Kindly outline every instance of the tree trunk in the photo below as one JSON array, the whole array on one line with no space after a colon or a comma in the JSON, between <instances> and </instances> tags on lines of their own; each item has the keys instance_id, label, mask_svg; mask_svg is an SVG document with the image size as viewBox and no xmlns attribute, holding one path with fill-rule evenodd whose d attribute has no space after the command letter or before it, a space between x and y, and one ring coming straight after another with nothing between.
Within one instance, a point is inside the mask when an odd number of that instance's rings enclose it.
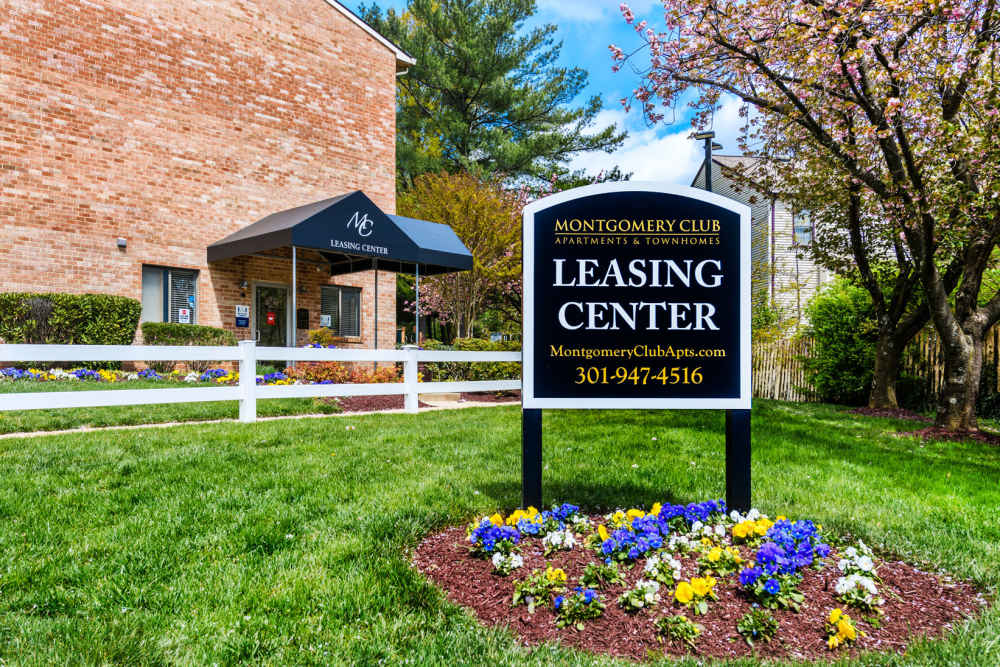
<instances>
[{"instance_id":1,"label":"tree trunk","mask_svg":"<svg viewBox=\"0 0 1000 667\"><path fill-rule=\"evenodd\" d=\"M868 407L875 409L898 408L898 403L896 391L902 349L895 336L888 332L881 332L876 344L873 380Z\"/></svg>"},{"instance_id":2,"label":"tree trunk","mask_svg":"<svg viewBox=\"0 0 1000 667\"><path fill-rule=\"evenodd\" d=\"M955 431L977 431L976 408L982 371L984 342L981 336L970 335L963 332L956 340L955 344L944 345L945 374L944 383L940 392L936 420L936 426Z\"/></svg>"}]
</instances>

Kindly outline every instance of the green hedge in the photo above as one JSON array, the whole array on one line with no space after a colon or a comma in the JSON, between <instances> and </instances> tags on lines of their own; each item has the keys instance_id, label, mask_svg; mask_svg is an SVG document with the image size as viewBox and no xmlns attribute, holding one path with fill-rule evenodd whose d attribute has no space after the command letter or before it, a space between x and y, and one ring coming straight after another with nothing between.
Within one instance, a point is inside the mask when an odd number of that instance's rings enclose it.
<instances>
[{"instance_id":1,"label":"green hedge","mask_svg":"<svg viewBox=\"0 0 1000 667\"><path fill-rule=\"evenodd\" d=\"M28 293L0 292L0 339L7 343L103 345L129 345L133 342L141 313L141 303L137 300L120 296L99 294Z\"/></svg>"},{"instance_id":2,"label":"green hedge","mask_svg":"<svg viewBox=\"0 0 1000 667\"><path fill-rule=\"evenodd\" d=\"M519 379L521 375L521 364L517 362L431 362L420 365L424 381L465 381ZM421 347L426 350L491 351L517 351L521 349L521 341L492 342L486 339L472 338L459 338L450 347L435 340L425 340Z\"/></svg>"},{"instance_id":3,"label":"green hedge","mask_svg":"<svg viewBox=\"0 0 1000 667\"><path fill-rule=\"evenodd\" d=\"M811 302L807 308L809 322L807 333L813 337L815 344L811 356L804 360L807 381L814 387L822 401L850 405L866 405L872 384L877 326L871 297L867 291L842 279L837 279L825 287Z\"/></svg>"},{"instance_id":4,"label":"green hedge","mask_svg":"<svg viewBox=\"0 0 1000 667\"><path fill-rule=\"evenodd\" d=\"M220 328L191 324L152 322L143 322L142 331L144 344L151 345L200 346L237 346L237 339L233 333ZM186 364L190 370L200 373L219 365L219 362L203 360L188 360ZM170 361L152 361L147 363L159 373L167 373L174 369L176 362Z\"/></svg>"},{"instance_id":5,"label":"green hedge","mask_svg":"<svg viewBox=\"0 0 1000 667\"><path fill-rule=\"evenodd\" d=\"M232 332L219 328L201 325L157 322L144 322L142 326L143 342L149 345L184 345L207 346L233 346L237 345L236 337Z\"/></svg>"}]
</instances>

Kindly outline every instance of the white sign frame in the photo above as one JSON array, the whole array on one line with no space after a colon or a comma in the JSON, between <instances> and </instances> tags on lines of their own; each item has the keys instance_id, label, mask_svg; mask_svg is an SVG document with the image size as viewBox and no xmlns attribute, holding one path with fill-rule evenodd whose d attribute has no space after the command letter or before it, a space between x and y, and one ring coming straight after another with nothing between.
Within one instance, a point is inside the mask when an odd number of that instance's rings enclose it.
<instances>
[{"instance_id":1,"label":"white sign frame","mask_svg":"<svg viewBox=\"0 0 1000 667\"><path fill-rule=\"evenodd\" d=\"M749 206L705 190L659 182L624 181L586 186L565 191L532 202L523 209L522 243L523 249L522 297L523 301L522 338L522 408L527 409L694 409L751 410L752 391L751 328L752 287L751 280L751 211ZM542 398L534 395L534 286L534 222L536 213L565 202L595 195L621 192L649 192L670 194L699 200L732 211L740 216L740 258L739 277L741 297L739 351L740 349L739 396L735 398Z\"/></svg>"}]
</instances>

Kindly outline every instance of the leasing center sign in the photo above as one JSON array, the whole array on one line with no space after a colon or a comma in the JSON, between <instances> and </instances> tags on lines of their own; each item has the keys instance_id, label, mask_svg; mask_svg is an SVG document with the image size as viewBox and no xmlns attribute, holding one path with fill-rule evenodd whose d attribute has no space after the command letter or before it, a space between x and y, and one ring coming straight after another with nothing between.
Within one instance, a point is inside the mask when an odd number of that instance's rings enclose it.
<instances>
[{"instance_id":1,"label":"leasing center sign","mask_svg":"<svg viewBox=\"0 0 1000 667\"><path fill-rule=\"evenodd\" d=\"M750 212L747 206L705 191L657 184L626 182L576 188L534 202L524 209L524 314L523 403L525 408L671 408L750 409Z\"/></svg>"}]
</instances>

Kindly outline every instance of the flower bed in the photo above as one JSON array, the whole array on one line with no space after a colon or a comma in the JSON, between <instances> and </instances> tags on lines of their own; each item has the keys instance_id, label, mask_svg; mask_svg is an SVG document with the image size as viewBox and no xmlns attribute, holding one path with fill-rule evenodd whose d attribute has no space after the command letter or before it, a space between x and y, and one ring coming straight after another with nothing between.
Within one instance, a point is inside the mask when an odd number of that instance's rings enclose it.
<instances>
[{"instance_id":1,"label":"flower bed","mask_svg":"<svg viewBox=\"0 0 1000 667\"><path fill-rule=\"evenodd\" d=\"M114 370L101 370L97 371L81 368L69 370L7 367L0 369L0 382L32 382L79 381L109 383L118 383L141 380L147 380L180 383L207 383L225 385L236 385L239 380L238 372L220 368L209 369L203 372L183 372L178 370L162 374L150 369L133 372ZM256 376L256 382L260 385L321 384L330 384L335 381L327 378L315 378L297 369L288 368L282 371L277 371ZM345 373L343 378L338 378L336 382L361 384L402 381L394 368L381 368L376 371L360 369Z\"/></svg>"},{"instance_id":2,"label":"flower bed","mask_svg":"<svg viewBox=\"0 0 1000 667\"><path fill-rule=\"evenodd\" d=\"M575 505L563 504L541 513L532 507L504 516L498 513L426 538L417 548L413 563L455 602L470 608L485 624L510 627L526 644L555 640L587 650L641 660L653 654L694 654L723 658L756 655L762 657L827 658L869 650L902 651L915 636L938 636L986 603L970 583L952 581L901 562L879 560L864 543L840 544L810 520L728 512L720 500L686 505L655 505L648 510L628 509L601 516L585 516Z\"/></svg>"}]
</instances>

